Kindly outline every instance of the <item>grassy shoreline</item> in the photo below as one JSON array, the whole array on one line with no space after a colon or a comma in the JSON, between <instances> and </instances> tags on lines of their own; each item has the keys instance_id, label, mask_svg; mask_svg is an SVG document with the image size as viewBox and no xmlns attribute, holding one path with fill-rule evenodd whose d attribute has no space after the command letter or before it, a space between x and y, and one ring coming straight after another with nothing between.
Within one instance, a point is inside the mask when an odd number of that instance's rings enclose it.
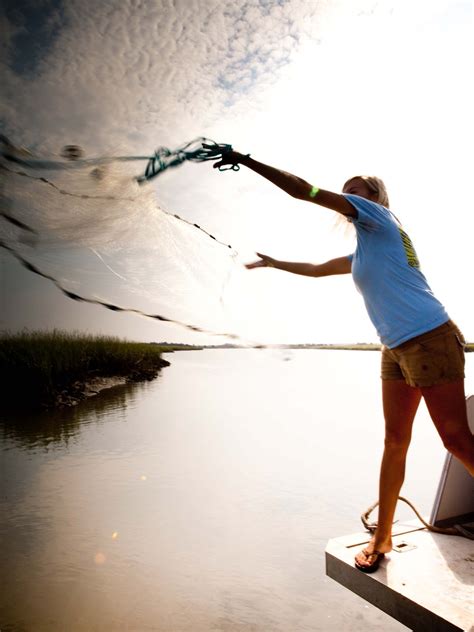
<instances>
[{"instance_id":1,"label":"grassy shoreline","mask_svg":"<svg viewBox=\"0 0 474 632\"><path fill-rule=\"evenodd\" d=\"M126 341L118 338L105 336L90 336L78 333L68 333L58 330L49 332L23 332L18 334L0 333L0 373L3 393L2 406L7 407L37 409L75 404L94 392L88 386L99 379L123 378L123 382L150 380L156 377L161 368L168 366L169 362L162 358L163 349L158 345ZM173 351L167 347L166 352Z\"/></svg>"},{"instance_id":2,"label":"grassy shoreline","mask_svg":"<svg viewBox=\"0 0 474 632\"><path fill-rule=\"evenodd\" d=\"M41 409L73 405L105 388L120 383L149 380L154 379L163 367L169 366L169 362L163 359L162 354L180 350L200 350L204 348L239 348L239 345L201 346L163 343L163 344L132 342L109 336L92 336L55 330L50 332L35 331L16 334L0 332L0 372L3 397L0 401L1 408L28 409ZM283 345L278 348L297 349L372 350L380 350L380 345L368 343L350 344L329 344ZM467 343L466 352L474 352L474 343Z\"/></svg>"}]
</instances>

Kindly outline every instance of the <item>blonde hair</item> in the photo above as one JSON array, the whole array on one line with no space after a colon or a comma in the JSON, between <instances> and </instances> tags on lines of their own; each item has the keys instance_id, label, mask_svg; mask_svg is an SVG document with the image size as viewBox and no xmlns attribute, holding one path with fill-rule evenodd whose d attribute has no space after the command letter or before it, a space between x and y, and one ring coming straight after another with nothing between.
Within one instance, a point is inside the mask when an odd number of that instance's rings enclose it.
<instances>
[{"instance_id":1,"label":"blonde hair","mask_svg":"<svg viewBox=\"0 0 474 632\"><path fill-rule=\"evenodd\" d=\"M371 191L377 195L376 201L384 207L389 208L389 200L387 191L384 183L379 177L373 176L358 175L351 178L343 185L346 186L350 182L356 179L360 179L364 181L369 189Z\"/></svg>"}]
</instances>

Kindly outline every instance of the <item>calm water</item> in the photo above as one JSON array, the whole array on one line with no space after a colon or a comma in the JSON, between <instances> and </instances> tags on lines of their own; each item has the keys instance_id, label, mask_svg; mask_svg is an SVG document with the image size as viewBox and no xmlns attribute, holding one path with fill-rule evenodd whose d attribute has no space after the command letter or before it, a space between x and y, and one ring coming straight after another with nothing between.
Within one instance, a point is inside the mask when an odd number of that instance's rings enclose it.
<instances>
[{"instance_id":1,"label":"calm water","mask_svg":"<svg viewBox=\"0 0 474 632\"><path fill-rule=\"evenodd\" d=\"M325 576L324 549L328 539L361 530L359 516L376 498L377 474L383 435L378 378L379 355L375 352L218 350L176 353L168 357L172 363L155 382L111 390L73 410L30 419L1 419L0 570L0 630L5 631L111 631L120 630L172 632L301 632L319 630L402 630L407 629ZM419 409L403 493L429 515L445 453L424 408ZM473 361L468 355L468 385L472 385Z\"/></svg>"}]
</instances>

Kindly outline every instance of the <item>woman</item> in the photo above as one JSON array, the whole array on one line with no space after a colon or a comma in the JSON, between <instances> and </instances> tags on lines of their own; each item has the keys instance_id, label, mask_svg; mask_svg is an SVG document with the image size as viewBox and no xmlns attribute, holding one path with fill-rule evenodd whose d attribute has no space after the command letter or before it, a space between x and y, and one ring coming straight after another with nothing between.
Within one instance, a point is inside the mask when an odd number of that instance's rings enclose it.
<instances>
[{"instance_id":1,"label":"woman","mask_svg":"<svg viewBox=\"0 0 474 632\"><path fill-rule=\"evenodd\" d=\"M474 437L468 427L464 388L464 342L461 334L432 292L419 268L419 263L413 245L398 220L389 209L389 201L383 181L374 177L358 176L346 181L341 194L320 189L293 175L261 163L232 150L213 166L242 164L259 174L295 198L312 202L340 213L355 225L358 247L353 255L336 258L320 264L281 261L259 253L260 260L245 266L249 269L271 267L297 274L316 277L352 273L355 284L363 296L368 313L382 342L382 393L385 422L385 441L379 481L379 508L377 529L367 547L355 556L355 566L367 574L376 571L384 554L392 549L391 529L397 500L404 479L406 456L410 441L413 421L422 396L425 400L429 413L446 448L474 475Z\"/></svg>"}]
</instances>

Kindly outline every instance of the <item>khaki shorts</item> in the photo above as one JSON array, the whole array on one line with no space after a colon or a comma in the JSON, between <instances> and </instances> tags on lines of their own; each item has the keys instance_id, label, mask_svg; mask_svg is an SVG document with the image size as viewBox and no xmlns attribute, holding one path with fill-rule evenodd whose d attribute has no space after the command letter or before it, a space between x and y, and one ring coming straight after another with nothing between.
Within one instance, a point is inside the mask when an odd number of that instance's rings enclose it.
<instances>
[{"instance_id":1,"label":"khaki shorts","mask_svg":"<svg viewBox=\"0 0 474 632\"><path fill-rule=\"evenodd\" d=\"M413 338L392 349L382 346L381 376L383 380L397 380L404 379L408 385L415 387L424 387L463 379L465 362L464 351L465 342L462 334L451 320L438 327Z\"/></svg>"}]
</instances>

